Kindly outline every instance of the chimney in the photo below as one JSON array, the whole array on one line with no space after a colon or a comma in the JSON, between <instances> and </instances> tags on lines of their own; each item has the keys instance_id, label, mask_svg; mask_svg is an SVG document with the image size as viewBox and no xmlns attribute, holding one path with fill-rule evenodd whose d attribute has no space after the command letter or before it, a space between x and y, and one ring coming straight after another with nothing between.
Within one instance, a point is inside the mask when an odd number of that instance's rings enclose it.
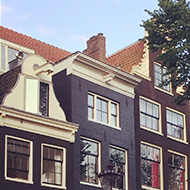
<instances>
[{"instance_id":1,"label":"chimney","mask_svg":"<svg viewBox=\"0 0 190 190\"><path fill-rule=\"evenodd\" d=\"M22 52L20 51L18 51L15 55L16 58L13 60L9 62L9 70L13 69L18 66L22 64L23 60L23 56L24 56Z\"/></svg>"},{"instance_id":2,"label":"chimney","mask_svg":"<svg viewBox=\"0 0 190 190\"><path fill-rule=\"evenodd\" d=\"M84 54L89 56L100 61L105 62L106 58L105 43L105 38L102 33L100 33L96 36L94 36L90 38L87 42L87 50L86 48L83 52Z\"/></svg>"}]
</instances>

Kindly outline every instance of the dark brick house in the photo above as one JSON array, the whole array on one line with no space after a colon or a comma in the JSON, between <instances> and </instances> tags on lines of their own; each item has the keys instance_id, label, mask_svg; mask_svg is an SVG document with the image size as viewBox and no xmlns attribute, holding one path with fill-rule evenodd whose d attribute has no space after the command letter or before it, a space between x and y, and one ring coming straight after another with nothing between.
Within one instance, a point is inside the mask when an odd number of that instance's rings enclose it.
<instances>
[{"instance_id":1,"label":"dark brick house","mask_svg":"<svg viewBox=\"0 0 190 190\"><path fill-rule=\"evenodd\" d=\"M111 65L117 66L119 65L121 70L125 71L141 78L142 80L140 84L135 89L135 127L136 147L137 189L152 189L175 190L179 189L188 190L190 186L190 182L187 181L190 173L190 147L189 143L190 125L190 120L189 103L186 102L185 106L178 106L172 102L176 94L172 89L170 85L163 87L159 85L164 78L165 77L161 75L165 72L165 68L160 68L161 63L154 61L158 54L159 53L152 53L142 41L139 41L117 52L106 59L107 63Z\"/></svg>"},{"instance_id":2,"label":"dark brick house","mask_svg":"<svg viewBox=\"0 0 190 190\"><path fill-rule=\"evenodd\" d=\"M53 82L56 96L66 115L67 121L79 123L79 129L76 135L76 140L74 146L74 177L73 181L74 185L74 189L93 190L102 188L96 175L106 168L109 162L114 162L116 171L122 171L125 173L122 184L121 186L117 186L117 181L114 182L115 189L136 189L136 171L135 154L134 113L134 88L141 80L114 67L110 66L105 63L105 38L101 33L96 36L93 36L87 43L87 48L83 53L77 52L57 62L54 67Z\"/></svg>"}]
</instances>

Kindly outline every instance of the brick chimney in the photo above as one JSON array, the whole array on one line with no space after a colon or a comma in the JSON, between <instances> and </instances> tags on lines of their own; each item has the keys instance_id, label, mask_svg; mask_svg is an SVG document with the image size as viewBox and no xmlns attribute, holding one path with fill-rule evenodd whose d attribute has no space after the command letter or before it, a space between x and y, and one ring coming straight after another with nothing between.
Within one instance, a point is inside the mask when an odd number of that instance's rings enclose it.
<instances>
[{"instance_id":1,"label":"brick chimney","mask_svg":"<svg viewBox=\"0 0 190 190\"><path fill-rule=\"evenodd\" d=\"M90 38L87 42L87 50L86 48L83 52L84 54L89 56L100 61L105 62L106 58L105 43L105 38L102 33L100 33L96 36L94 36Z\"/></svg>"}]
</instances>

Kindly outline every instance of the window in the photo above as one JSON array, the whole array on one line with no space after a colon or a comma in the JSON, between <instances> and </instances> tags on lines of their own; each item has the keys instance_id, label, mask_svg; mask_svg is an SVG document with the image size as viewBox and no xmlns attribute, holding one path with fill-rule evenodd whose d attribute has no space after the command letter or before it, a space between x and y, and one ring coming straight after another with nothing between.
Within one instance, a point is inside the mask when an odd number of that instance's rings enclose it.
<instances>
[{"instance_id":1,"label":"window","mask_svg":"<svg viewBox=\"0 0 190 190\"><path fill-rule=\"evenodd\" d=\"M0 70L8 70L9 66L8 63L13 60L16 59L16 55L15 57L16 53L20 50L19 49L17 50L9 47L5 45L0 45L1 46L0 51L0 55L1 57L0 62L1 60L0 65ZM28 55L24 53L22 54L24 55L23 59Z\"/></svg>"},{"instance_id":2,"label":"window","mask_svg":"<svg viewBox=\"0 0 190 190\"><path fill-rule=\"evenodd\" d=\"M31 167L32 161L32 155L31 146L32 142L23 139L7 136L6 137L6 170L5 175L7 179L14 179L18 181L21 180L30 181L31 183L32 179L31 173L32 171L32 165Z\"/></svg>"},{"instance_id":3,"label":"window","mask_svg":"<svg viewBox=\"0 0 190 190\"><path fill-rule=\"evenodd\" d=\"M121 182L119 182L118 179L115 179L113 186L114 189L126 189L125 186L125 175L126 175L125 173L126 169L125 170L126 164L125 166L126 160L126 158L125 151L114 147L109 147L109 158L110 164L111 162L114 166L115 171L118 172L124 173L123 179L119 179L123 181ZM117 185L121 184L120 185L120 186Z\"/></svg>"},{"instance_id":4,"label":"window","mask_svg":"<svg viewBox=\"0 0 190 190\"><path fill-rule=\"evenodd\" d=\"M98 184L98 178L100 158L99 153L99 144L98 142L86 139L81 139L80 142L81 155L80 162L80 168L81 180L82 182L86 182L94 184Z\"/></svg>"},{"instance_id":5,"label":"window","mask_svg":"<svg viewBox=\"0 0 190 190\"><path fill-rule=\"evenodd\" d=\"M94 120L101 123L107 124L114 127L119 127L119 104L115 102L105 98L99 96L91 93L89 93L88 96L88 117L90 120Z\"/></svg>"},{"instance_id":6,"label":"window","mask_svg":"<svg viewBox=\"0 0 190 190\"><path fill-rule=\"evenodd\" d=\"M42 180L41 178L42 185L49 186L49 185L52 186L65 187L65 175L66 167L65 165L66 153L64 148L42 144Z\"/></svg>"},{"instance_id":7,"label":"window","mask_svg":"<svg viewBox=\"0 0 190 190\"><path fill-rule=\"evenodd\" d=\"M167 135L178 139L184 140L184 115L178 112L172 110L168 108L167 108L166 112L167 126Z\"/></svg>"},{"instance_id":8,"label":"window","mask_svg":"<svg viewBox=\"0 0 190 190\"><path fill-rule=\"evenodd\" d=\"M48 115L48 111L49 95L49 85L45 83L39 81L38 79L26 78L26 99L25 110L30 112L42 114L40 115Z\"/></svg>"},{"instance_id":9,"label":"window","mask_svg":"<svg viewBox=\"0 0 190 190\"><path fill-rule=\"evenodd\" d=\"M155 63L154 66L155 82L155 86L156 86L165 90L169 92L170 92L170 85L164 86L162 86L162 82L169 79L168 75L164 75L166 72L167 71L166 68L163 67L162 69L161 65Z\"/></svg>"},{"instance_id":10,"label":"window","mask_svg":"<svg viewBox=\"0 0 190 190\"><path fill-rule=\"evenodd\" d=\"M153 103L153 102L141 97L140 100L140 126L149 129L156 131L161 132L160 114L160 105L156 103Z\"/></svg>"},{"instance_id":11,"label":"window","mask_svg":"<svg viewBox=\"0 0 190 190\"><path fill-rule=\"evenodd\" d=\"M160 148L149 145L142 143L141 146L141 183L144 189L148 189L153 188L160 189L160 178L161 164L160 159L161 157Z\"/></svg>"},{"instance_id":12,"label":"window","mask_svg":"<svg viewBox=\"0 0 190 190\"><path fill-rule=\"evenodd\" d=\"M168 190L183 190L187 189L185 187L185 156L177 154L172 152L168 152L168 172L169 170L168 179Z\"/></svg>"}]
</instances>

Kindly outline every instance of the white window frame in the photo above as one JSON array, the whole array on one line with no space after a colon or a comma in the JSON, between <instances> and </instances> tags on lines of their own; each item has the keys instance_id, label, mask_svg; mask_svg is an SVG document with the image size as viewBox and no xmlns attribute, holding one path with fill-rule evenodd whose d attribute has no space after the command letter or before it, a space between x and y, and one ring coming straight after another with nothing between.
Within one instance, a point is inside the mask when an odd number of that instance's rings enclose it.
<instances>
[{"instance_id":1,"label":"white window frame","mask_svg":"<svg viewBox=\"0 0 190 190\"><path fill-rule=\"evenodd\" d=\"M150 131L154 133L156 133L160 135L163 135L162 130L162 124L161 109L161 104L158 103L154 101L149 99L142 96L140 96L139 99L139 119L140 117L140 112L141 114L140 105L140 99L142 99L149 103L154 104L158 106L158 131L155 130L147 127L146 126L142 126L140 122L140 127L143 129Z\"/></svg>"},{"instance_id":2,"label":"white window frame","mask_svg":"<svg viewBox=\"0 0 190 190\"><path fill-rule=\"evenodd\" d=\"M183 117L183 133L184 139L180 139L169 135L168 134L167 132L167 137L174 140L185 143L187 144L187 140L186 125L186 119L185 114L174 109L167 107L166 108L166 112L168 110L180 115ZM167 128L167 113L166 115L166 130Z\"/></svg>"},{"instance_id":3,"label":"white window frame","mask_svg":"<svg viewBox=\"0 0 190 190\"><path fill-rule=\"evenodd\" d=\"M93 118L89 118L88 116L88 120L100 123L104 125L118 129L120 129L120 125L119 118L120 118L119 111L119 103L116 102L102 96L89 92L88 91L88 95L92 95L94 97L93 100L94 107L93 108ZM97 120L97 105L96 101L98 98L103 100L107 102L108 104L108 109L107 107L108 114L107 123L102 122ZM115 104L116 106L116 126L111 125L111 103ZM87 106L88 104L88 97L87 99Z\"/></svg>"},{"instance_id":4,"label":"white window frame","mask_svg":"<svg viewBox=\"0 0 190 190\"><path fill-rule=\"evenodd\" d=\"M161 67L161 64L157 62L154 62L154 85L155 89L157 89L161 91L169 94L173 96L171 82L169 85L168 83L169 89L170 90L165 89L162 87L157 86L155 83L156 78L155 77L155 65L157 65ZM165 67L164 67L165 69L167 68ZM162 70L164 69L162 68L161 68ZM163 81L162 79L161 83ZM162 77L163 79L163 76Z\"/></svg>"},{"instance_id":5,"label":"white window frame","mask_svg":"<svg viewBox=\"0 0 190 190\"><path fill-rule=\"evenodd\" d=\"M185 177L184 181L185 181L184 185L185 183L185 189L183 190L188 190L188 165L187 156L178 152L171 150L169 150L167 151L176 155L183 156L185 159L185 173L184 171L185 175L184 177Z\"/></svg>"},{"instance_id":6,"label":"white window frame","mask_svg":"<svg viewBox=\"0 0 190 190\"><path fill-rule=\"evenodd\" d=\"M140 162L142 158L141 157L141 144L145 144L144 145L152 147L160 150L160 188L155 188L147 186L141 184L142 189L151 190L164 190L163 177L163 158L162 147L156 146L158 145L153 145L153 144L142 141L141 140L140 147ZM141 166L141 161L140 163L140 168Z\"/></svg>"},{"instance_id":7,"label":"white window frame","mask_svg":"<svg viewBox=\"0 0 190 190\"><path fill-rule=\"evenodd\" d=\"M124 182L123 186L125 190L128 190L128 180L129 182L128 177L128 151L126 150L113 145L109 145L109 148L114 148L119 150L124 151L124 155L125 159L124 162L125 160L125 165L124 170L125 168L124 175ZM112 190L119 190L115 188L115 189Z\"/></svg>"},{"instance_id":8,"label":"white window frame","mask_svg":"<svg viewBox=\"0 0 190 190\"><path fill-rule=\"evenodd\" d=\"M5 176L5 179L8 180L19 182L33 184L33 142L26 139L21 138L13 136L7 135L5 135L5 168L4 172ZM26 180L18 178L12 178L7 176L7 139L10 138L17 140L28 142L30 145L30 149L29 153L30 151L29 160L29 165L28 172L29 170L28 176L28 180Z\"/></svg>"},{"instance_id":9,"label":"white window frame","mask_svg":"<svg viewBox=\"0 0 190 190\"><path fill-rule=\"evenodd\" d=\"M53 145L44 143L42 143L41 146L41 186L51 187L54 188L63 189L67 189L66 184L66 148L65 148L58 146ZM53 184L51 184L43 183L42 179L43 171L43 146L47 146L51 148L54 148L59 149L63 151L63 155L62 170L62 184L61 186Z\"/></svg>"},{"instance_id":10,"label":"white window frame","mask_svg":"<svg viewBox=\"0 0 190 190\"><path fill-rule=\"evenodd\" d=\"M49 84L47 81L40 80L40 78L36 77L37 78L33 77L27 76L25 78L25 84L24 88L25 88L24 94L25 92L24 98L25 96L24 101L24 110L29 112L42 115L40 112L40 82L47 84L49 86ZM27 102L26 104L27 98L26 99L27 93L27 79L36 80L37 82L37 101L36 99L37 103L37 111L35 112L28 110L27 110L26 106ZM49 87L48 88L48 100L47 104L48 102L47 113L47 117L49 114L49 102L50 96L49 91Z\"/></svg>"},{"instance_id":11,"label":"white window frame","mask_svg":"<svg viewBox=\"0 0 190 190\"><path fill-rule=\"evenodd\" d=\"M94 142L98 144L98 164L97 169L98 171L96 172L100 173L101 171L101 143L100 142L89 138L83 137L81 135L80 139L83 139L89 141ZM80 184L90 186L97 187L101 187L101 184L99 178L98 180L98 184L89 183L89 182L80 181Z\"/></svg>"}]
</instances>

